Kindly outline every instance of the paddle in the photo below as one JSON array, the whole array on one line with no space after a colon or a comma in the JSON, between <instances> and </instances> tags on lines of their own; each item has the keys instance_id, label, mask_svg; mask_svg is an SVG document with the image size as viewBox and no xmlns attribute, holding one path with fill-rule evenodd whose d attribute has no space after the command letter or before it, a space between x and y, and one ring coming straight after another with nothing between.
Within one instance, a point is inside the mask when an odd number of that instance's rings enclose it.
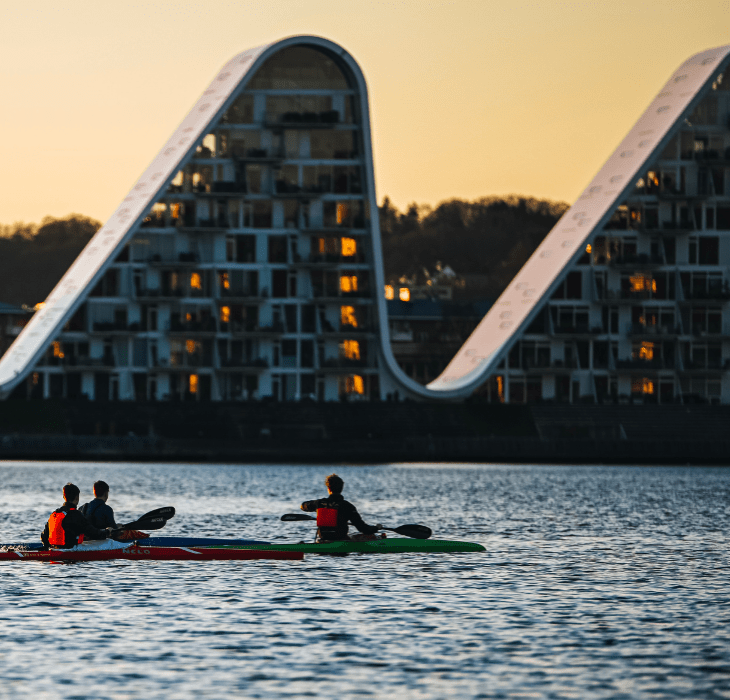
<instances>
[{"instance_id":1,"label":"paddle","mask_svg":"<svg viewBox=\"0 0 730 700\"><path fill-rule=\"evenodd\" d=\"M175 507L163 507L151 511L145 514L135 521L118 526L118 529L112 532L117 532L125 530L155 530L163 528L168 520L175 515Z\"/></svg>"},{"instance_id":2,"label":"paddle","mask_svg":"<svg viewBox=\"0 0 730 700\"><path fill-rule=\"evenodd\" d=\"M432 530L426 526L415 524L408 524L393 528L384 527L380 529L395 532L406 537L418 539L428 539L432 534ZM280 520L285 522L311 520L317 520L313 517L302 513L290 513L282 516Z\"/></svg>"}]
</instances>

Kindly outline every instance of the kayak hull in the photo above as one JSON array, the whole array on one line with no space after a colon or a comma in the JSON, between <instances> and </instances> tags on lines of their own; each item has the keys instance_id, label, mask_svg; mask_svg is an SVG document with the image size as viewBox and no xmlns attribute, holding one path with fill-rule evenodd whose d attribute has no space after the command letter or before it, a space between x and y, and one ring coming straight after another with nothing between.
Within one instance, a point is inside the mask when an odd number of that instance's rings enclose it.
<instances>
[{"instance_id":1,"label":"kayak hull","mask_svg":"<svg viewBox=\"0 0 730 700\"><path fill-rule=\"evenodd\" d=\"M271 543L267 545L237 545L225 548L236 549L255 548L259 550L271 550L297 552L308 554L328 554L369 553L438 553L461 552L483 552L487 550L479 543L428 539L387 538L378 540L360 542L354 541L349 541L322 543L307 543L285 544Z\"/></svg>"},{"instance_id":2,"label":"kayak hull","mask_svg":"<svg viewBox=\"0 0 730 700\"><path fill-rule=\"evenodd\" d=\"M303 553L294 551L281 551L273 549L260 550L253 548L242 549L209 547L203 548L175 547L148 547L132 546L124 549L76 551L64 550L20 551L10 551L0 552L0 561L40 561L57 562L123 560L191 561L246 560L270 559L279 560L303 560Z\"/></svg>"},{"instance_id":3,"label":"kayak hull","mask_svg":"<svg viewBox=\"0 0 730 700\"><path fill-rule=\"evenodd\" d=\"M151 537L135 540L140 546L169 547L214 547L226 545L242 545L271 544L270 542L251 539L221 538L189 537L164 537ZM19 543L1 544L0 549L13 549L27 551L43 549L43 544L39 542L27 543Z\"/></svg>"}]
</instances>

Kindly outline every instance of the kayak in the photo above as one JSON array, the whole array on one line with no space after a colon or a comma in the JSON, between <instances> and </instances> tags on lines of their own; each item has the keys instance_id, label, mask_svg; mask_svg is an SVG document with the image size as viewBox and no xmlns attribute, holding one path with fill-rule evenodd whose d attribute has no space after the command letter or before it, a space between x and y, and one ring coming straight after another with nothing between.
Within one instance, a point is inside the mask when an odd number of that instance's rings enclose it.
<instances>
[{"instance_id":1,"label":"kayak","mask_svg":"<svg viewBox=\"0 0 730 700\"><path fill-rule=\"evenodd\" d=\"M259 544L253 545L237 545L224 547L228 549L255 549L260 551L273 550L284 552L296 552L310 554L387 553L434 553L457 552L482 552L486 551L482 545L474 542L467 542L431 539L387 538L370 541L348 541L321 543L295 543L285 544L273 543L266 545Z\"/></svg>"},{"instance_id":2,"label":"kayak","mask_svg":"<svg viewBox=\"0 0 730 700\"><path fill-rule=\"evenodd\" d=\"M242 545L271 544L270 542L250 539L222 538L188 537L181 537L149 537L136 540L136 543L141 546L170 547L204 547L227 545ZM24 543L20 543L0 544L0 551L7 549L13 549L25 551L42 550L45 546L40 542Z\"/></svg>"},{"instance_id":3,"label":"kayak","mask_svg":"<svg viewBox=\"0 0 730 700\"><path fill-rule=\"evenodd\" d=\"M244 549L209 547L177 547L131 546L125 548L81 551L61 550L0 551L0 561L46 561L51 562L76 561L137 560L192 561L273 559L278 560L303 560L303 553L295 551L280 551L270 546L264 551L250 546Z\"/></svg>"}]
</instances>

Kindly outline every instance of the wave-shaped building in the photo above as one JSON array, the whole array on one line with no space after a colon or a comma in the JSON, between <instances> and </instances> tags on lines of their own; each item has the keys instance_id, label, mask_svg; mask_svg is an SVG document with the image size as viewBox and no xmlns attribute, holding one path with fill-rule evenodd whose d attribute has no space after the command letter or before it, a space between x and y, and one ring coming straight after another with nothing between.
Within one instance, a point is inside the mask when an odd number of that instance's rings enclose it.
<instances>
[{"instance_id":1,"label":"wave-shaped building","mask_svg":"<svg viewBox=\"0 0 730 700\"><path fill-rule=\"evenodd\" d=\"M322 38L302 36L246 51L225 65L105 225L100 229L0 361L0 395L108 400L197 400L383 398L390 395L454 400L478 393L501 402L615 400L632 395L664 403L695 400L730 403L730 312L730 45L690 57L674 74L583 193L548 235L443 372L425 388L402 374L390 350L372 156L367 89L361 69L344 49Z\"/></svg>"}]
</instances>

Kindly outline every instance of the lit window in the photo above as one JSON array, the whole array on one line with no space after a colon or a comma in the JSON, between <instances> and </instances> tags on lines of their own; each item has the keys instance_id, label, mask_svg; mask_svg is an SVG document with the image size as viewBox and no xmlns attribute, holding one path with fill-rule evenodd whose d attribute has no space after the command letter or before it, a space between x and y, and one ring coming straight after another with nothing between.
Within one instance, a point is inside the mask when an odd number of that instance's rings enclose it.
<instances>
[{"instance_id":1,"label":"lit window","mask_svg":"<svg viewBox=\"0 0 730 700\"><path fill-rule=\"evenodd\" d=\"M639 352L639 359L650 361L654 358L654 342L642 342Z\"/></svg>"},{"instance_id":2,"label":"lit window","mask_svg":"<svg viewBox=\"0 0 730 700\"><path fill-rule=\"evenodd\" d=\"M188 354L194 354L198 349L199 343L193 340L188 339L185 343L186 350Z\"/></svg>"},{"instance_id":3,"label":"lit window","mask_svg":"<svg viewBox=\"0 0 730 700\"><path fill-rule=\"evenodd\" d=\"M500 403L505 403L504 388L504 381L502 376L498 375L496 378L497 390L498 396Z\"/></svg>"},{"instance_id":4,"label":"lit window","mask_svg":"<svg viewBox=\"0 0 730 700\"><path fill-rule=\"evenodd\" d=\"M34 307L34 311L39 311L44 308L45 304L45 302L38 302Z\"/></svg>"},{"instance_id":5,"label":"lit window","mask_svg":"<svg viewBox=\"0 0 730 700\"><path fill-rule=\"evenodd\" d=\"M391 285L385 285L385 298L388 300L393 300L394 298L394 287Z\"/></svg>"},{"instance_id":6,"label":"lit window","mask_svg":"<svg viewBox=\"0 0 730 700\"><path fill-rule=\"evenodd\" d=\"M193 289L202 290L202 281L200 273L192 272L190 280L190 287Z\"/></svg>"},{"instance_id":7,"label":"lit window","mask_svg":"<svg viewBox=\"0 0 730 700\"><path fill-rule=\"evenodd\" d=\"M410 301L410 289L406 287L403 287L399 289L399 298L401 301L408 302Z\"/></svg>"},{"instance_id":8,"label":"lit window","mask_svg":"<svg viewBox=\"0 0 730 700\"><path fill-rule=\"evenodd\" d=\"M227 324L230 320L230 307L226 306L222 306L220 310L220 321Z\"/></svg>"},{"instance_id":9,"label":"lit window","mask_svg":"<svg viewBox=\"0 0 730 700\"><path fill-rule=\"evenodd\" d=\"M351 292L356 292L358 288L358 279L356 275L345 275L340 277L340 285L341 291L346 293Z\"/></svg>"},{"instance_id":10,"label":"lit window","mask_svg":"<svg viewBox=\"0 0 730 700\"><path fill-rule=\"evenodd\" d=\"M172 218L177 219L179 218L180 214L180 204L178 203L174 203L170 205Z\"/></svg>"},{"instance_id":11,"label":"lit window","mask_svg":"<svg viewBox=\"0 0 730 700\"><path fill-rule=\"evenodd\" d=\"M364 395L364 381L362 376L358 375L354 375L345 377L345 387L346 393L351 394L355 394Z\"/></svg>"},{"instance_id":12,"label":"lit window","mask_svg":"<svg viewBox=\"0 0 730 700\"><path fill-rule=\"evenodd\" d=\"M356 360L360 360L360 351L359 342L355 340L344 340L340 347L342 356L347 359Z\"/></svg>"},{"instance_id":13,"label":"lit window","mask_svg":"<svg viewBox=\"0 0 730 700\"><path fill-rule=\"evenodd\" d=\"M196 394L198 390L198 375L192 373L189 377L189 392L192 394Z\"/></svg>"},{"instance_id":14,"label":"lit window","mask_svg":"<svg viewBox=\"0 0 730 700\"><path fill-rule=\"evenodd\" d=\"M341 306L341 325L345 326L358 327L358 323L354 306Z\"/></svg>"},{"instance_id":15,"label":"lit window","mask_svg":"<svg viewBox=\"0 0 730 700\"><path fill-rule=\"evenodd\" d=\"M631 291L634 292L648 291L650 290L656 292L656 280L642 275L638 275L629 277Z\"/></svg>"},{"instance_id":16,"label":"lit window","mask_svg":"<svg viewBox=\"0 0 730 700\"><path fill-rule=\"evenodd\" d=\"M345 203L337 203L336 214L336 219L337 225L343 225L348 220L349 210L349 206Z\"/></svg>"},{"instance_id":17,"label":"lit window","mask_svg":"<svg viewBox=\"0 0 730 700\"><path fill-rule=\"evenodd\" d=\"M592 250L592 248L591 244L587 244L586 248L586 252L587 254L591 254Z\"/></svg>"},{"instance_id":18,"label":"lit window","mask_svg":"<svg viewBox=\"0 0 730 700\"><path fill-rule=\"evenodd\" d=\"M343 257L350 257L355 255L357 251L357 243L355 239L351 238L343 237L341 240L341 249Z\"/></svg>"},{"instance_id":19,"label":"lit window","mask_svg":"<svg viewBox=\"0 0 730 700\"><path fill-rule=\"evenodd\" d=\"M325 254L326 250L326 240L323 238L319 238L318 241L318 250L319 254Z\"/></svg>"},{"instance_id":20,"label":"lit window","mask_svg":"<svg viewBox=\"0 0 730 700\"><path fill-rule=\"evenodd\" d=\"M32 382L34 386L38 385L40 376L38 372L34 372L32 376Z\"/></svg>"},{"instance_id":21,"label":"lit window","mask_svg":"<svg viewBox=\"0 0 730 700\"><path fill-rule=\"evenodd\" d=\"M192 321L192 313L188 313L190 312L186 313L185 318L186 322L188 322Z\"/></svg>"},{"instance_id":22,"label":"lit window","mask_svg":"<svg viewBox=\"0 0 730 700\"><path fill-rule=\"evenodd\" d=\"M223 272L220 276L220 283L222 288L225 289L230 289L230 281L228 272Z\"/></svg>"},{"instance_id":23,"label":"lit window","mask_svg":"<svg viewBox=\"0 0 730 700\"><path fill-rule=\"evenodd\" d=\"M52 345L53 351L53 357L61 359L65 358L63 353L60 341L54 341Z\"/></svg>"},{"instance_id":24,"label":"lit window","mask_svg":"<svg viewBox=\"0 0 730 700\"><path fill-rule=\"evenodd\" d=\"M644 378L642 382L642 392L645 394L654 394L654 382L648 379Z\"/></svg>"}]
</instances>

